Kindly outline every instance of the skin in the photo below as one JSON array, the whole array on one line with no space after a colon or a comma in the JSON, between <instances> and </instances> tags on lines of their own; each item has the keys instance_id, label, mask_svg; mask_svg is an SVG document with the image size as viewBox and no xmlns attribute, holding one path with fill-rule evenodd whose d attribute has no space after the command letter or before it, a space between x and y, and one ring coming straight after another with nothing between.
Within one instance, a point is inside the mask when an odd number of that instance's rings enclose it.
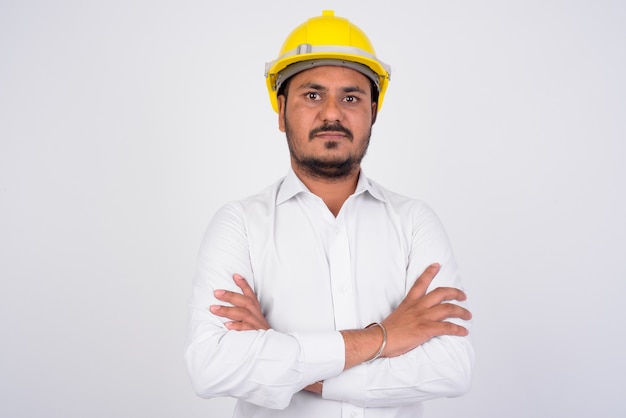
<instances>
[{"instance_id":1,"label":"skin","mask_svg":"<svg viewBox=\"0 0 626 418\"><path fill-rule=\"evenodd\" d=\"M376 117L376 103L372 102L369 80L363 75L349 68L325 66L307 70L293 76L289 84L287 97L279 95L279 129L286 133L294 172L311 191L322 198L335 217L346 200L355 190L360 170L360 163L367 150L372 126ZM381 357L395 357L405 353L435 337L446 335L468 336L467 328L446 321L452 318L471 319L471 312L449 301L465 301L466 295L459 289L443 287L426 292L441 267L437 264L432 264L419 276L405 298L394 311L382 321L387 331L387 343ZM264 316L255 293L242 276L234 273L233 280L242 293L215 290L215 298L233 306L211 305L210 312L230 320L224 324L228 330L266 330L272 328ZM371 359L377 352L383 341L383 333L379 326L365 329L340 331L345 343L345 370ZM317 382L305 387L309 392L321 393L323 382Z\"/></svg>"},{"instance_id":2,"label":"skin","mask_svg":"<svg viewBox=\"0 0 626 418\"><path fill-rule=\"evenodd\" d=\"M371 86L367 77L354 70L343 67L323 66L298 73L290 80L287 97L283 95L278 97L279 117L279 129L286 133L291 159L291 165L295 173L311 191L323 199L331 212L336 216L344 202L355 190L360 170L360 164L368 148L372 126L375 121L377 109L376 103L371 101Z\"/></svg>"}]
</instances>

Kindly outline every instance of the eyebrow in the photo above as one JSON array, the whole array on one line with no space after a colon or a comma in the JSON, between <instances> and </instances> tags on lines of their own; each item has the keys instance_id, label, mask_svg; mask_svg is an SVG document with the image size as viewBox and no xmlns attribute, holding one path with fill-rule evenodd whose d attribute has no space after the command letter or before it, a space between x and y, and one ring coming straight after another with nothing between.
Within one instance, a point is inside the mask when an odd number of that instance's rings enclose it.
<instances>
[{"instance_id":1,"label":"eyebrow","mask_svg":"<svg viewBox=\"0 0 626 418\"><path fill-rule=\"evenodd\" d=\"M358 92L356 93L366 94L366 91L356 86L348 86L343 89L344 92L349 93Z\"/></svg>"},{"instance_id":2,"label":"eyebrow","mask_svg":"<svg viewBox=\"0 0 626 418\"><path fill-rule=\"evenodd\" d=\"M328 89L320 84L312 82L306 82L299 86L300 89L312 89L320 91L327 91ZM351 93L355 92L363 94L366 94L366 91L357 86L346 86L341 90L345 93Z\"/></svg>"},{"instance_id":3,"label":"eyebrow","mask_svg":"<svg viewBox=\"0 0 626 418\"><path fill-rule=\"evenodd\" d=\"M322 91L327 91L327 88L317 83L311 82L306 82L297 87L300 89L312 89Z\"/></svg>"}]
</instances>

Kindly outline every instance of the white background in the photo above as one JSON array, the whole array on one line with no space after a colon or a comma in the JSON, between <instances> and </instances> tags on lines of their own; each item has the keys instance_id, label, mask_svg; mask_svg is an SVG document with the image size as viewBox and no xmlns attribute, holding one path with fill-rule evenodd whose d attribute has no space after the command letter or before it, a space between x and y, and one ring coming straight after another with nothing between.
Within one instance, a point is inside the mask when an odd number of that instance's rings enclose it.
<instances>
[{"instance_id":1,"label":"white background","mask_svg":"<svg viewBox=\"0 0 626 418\"><path fill-rule=\"evenodd\" d=\"M0 0L0 417L229 417L234 403L229 399L202 400L193 395L182 360L187 302L202 232L216 209L228 201L254 193L287 173L288 153L264 88L263 64L275 57L284 38L297 24L329 7L353 21L370 36L380 57L394 68L391 83L364 165L368 175L393 190L427 201L440 215L452 240L475 315L474 338L477 360L473 389L463 398L431 401L426 405L427 417L626 417L625 385L626 367L625 319L626 175L626 3L619 1L353 1L293 2L158 0L130 1L56 1Z\"/></svg>"}]
</instances>

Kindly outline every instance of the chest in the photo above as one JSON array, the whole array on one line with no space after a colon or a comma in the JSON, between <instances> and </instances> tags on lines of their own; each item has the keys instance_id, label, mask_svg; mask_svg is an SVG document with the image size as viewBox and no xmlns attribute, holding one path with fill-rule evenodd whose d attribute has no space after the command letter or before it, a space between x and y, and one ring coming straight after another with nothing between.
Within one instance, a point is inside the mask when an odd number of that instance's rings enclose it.
<instances>
[{"instance_id":1,"label":"chest","mask_svg":"<svg viewBox=\"0 0 626 418\"><path fill-rule=\"evenodd\" d=\"M317 331L361 327L383 318L396 307L403 298L407 288L406 272L410 248L409 243L410 231L378 207L362 211L347 212L337 218L321 216L306 209L291 207L277 213L249 236L250 256L256 291L265 314L271 324L280 331Z\"/></svg>"}]
</instances>

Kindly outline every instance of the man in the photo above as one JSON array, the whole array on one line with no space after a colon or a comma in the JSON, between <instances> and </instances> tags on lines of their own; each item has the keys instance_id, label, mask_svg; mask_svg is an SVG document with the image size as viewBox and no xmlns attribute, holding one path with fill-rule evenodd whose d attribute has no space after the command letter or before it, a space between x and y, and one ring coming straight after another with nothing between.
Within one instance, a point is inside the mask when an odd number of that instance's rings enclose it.
<instances>
[{"instance_id":1,"label":"man","mask_svg":"<svg viewBox=\"0 0 626 418\"><path fill-rule=\"evenodd\" d=\"M421 417L423 401L437 397L462 395L469 387L474 353L467 337L471 314L463 305L465 299L448 239L437 217L424 203L392 193L364 176L361 165L389 78L389 68L377 59L366 34L346 20L324 10L322 16L310 19L290 33L277 60L267 65L266 77L272 105L279 115L279 129L286 133L292 166L286 177L257 195L224 206L213 218L202 242L190 306L190 332L185 357L194 388L201 397L230 396L238 399L234 417Z\"/></svg>"}]
</instances>

